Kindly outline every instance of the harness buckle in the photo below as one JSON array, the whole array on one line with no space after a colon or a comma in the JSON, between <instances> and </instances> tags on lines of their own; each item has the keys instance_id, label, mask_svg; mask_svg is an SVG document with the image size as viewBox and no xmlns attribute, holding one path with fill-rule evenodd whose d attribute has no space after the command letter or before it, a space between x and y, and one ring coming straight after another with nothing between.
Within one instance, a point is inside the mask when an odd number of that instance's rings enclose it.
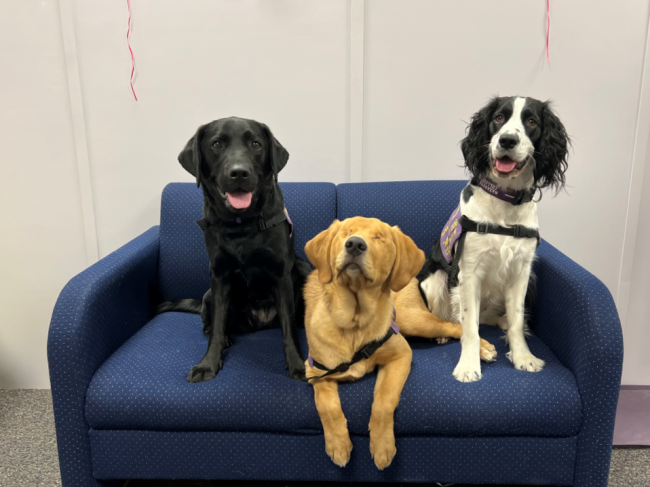
<instances>
[{"instance_id":1,"label":"harness buckle","mask_svg":"<svg viewBox=\"0 0 650 487\"><path fill-rule=\"evenodd\" d=\"M476 226L476 233L481 234L485 234L489 233L489 224L487 223L478 223L477 221Z\"/></svg>"},{"instance_id":2,"label":"harness buckle","mask_svg":"<svg viewBox=\"0 0 650 487\"><path fill-rule=\"evenodd\" d=\"M523 233L524 227L520 225L515 225L512 227L513 233L513 237L518 238L522 238L524 237Z\"/></svg>"},{"instance_id":3,"label":"harness buckle","mask_svg":"<svg viewBox=\"0 0 650 487\"><path fill-rule=\"evenodd\" d=\"M259 222L259 226L261 230L266 230L267 227L266 222L265 220L261 220L260 218Z\"/></svg>"}]
</instances>

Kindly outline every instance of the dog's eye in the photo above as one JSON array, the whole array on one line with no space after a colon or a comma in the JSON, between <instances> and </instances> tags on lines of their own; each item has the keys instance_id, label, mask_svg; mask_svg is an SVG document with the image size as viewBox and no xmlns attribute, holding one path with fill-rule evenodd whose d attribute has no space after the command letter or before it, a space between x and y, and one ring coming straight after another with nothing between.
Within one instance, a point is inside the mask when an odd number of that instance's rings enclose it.
<instances>
[{"instance_id":1,"label":"dog's eye","mask_svg":"<svg viewBox=\"0 0 650 487\"><path fill-rule=\"evenodd\" d=\"M252 148L254 149L258 149L262 146L261 145L259 142L255 141L253 142L252 143Z\"/></svg>"},{"instance_id":2,"label":"dog's eye","mask_svg":"<svg viewBox=\"0 0 650 487\"><path fill-rule=\"evenodd\" d=\"M504 116L500 114L495 117L494 121L499 123L503 121Z\"/></svg>"},{"instance_id":3,"label":"dog's eye","mask_svg":"<svg viewBox=\"0 0 650 487\"><path fill-rule=\"evenodd\" d=\"M216 149L221 149L223 146L223 144L219 141L215 141L212 146Z\"/></svg>"},{"instance_id":4,"label":"dog's eye","mask_svg":"<svg viewBox=\"0 0 650 487\"><path fill-rule=\"evenodd\" d=\"M381 238L381 236L374 236L373 239L376 240L380 240Z\"/></svg>"},{"instance_id":5,"label":"dog's eye","mask_svg":"<svg viewBox=\"0 0 650 487\"><path fill-rule=\"evenodd\" d=\"M529 119L527 122L527 124L531 127L535 127L537 124L535 120L533 119Z\"/></svg>"}]
</instances>

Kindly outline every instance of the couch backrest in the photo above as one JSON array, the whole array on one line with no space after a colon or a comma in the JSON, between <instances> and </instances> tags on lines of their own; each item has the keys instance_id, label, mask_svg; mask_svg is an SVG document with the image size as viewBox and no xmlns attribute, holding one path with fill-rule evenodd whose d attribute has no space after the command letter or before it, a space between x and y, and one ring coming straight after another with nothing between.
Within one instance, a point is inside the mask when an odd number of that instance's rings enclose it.
<instances>
[{"instance_id":1,"label":"couch backrest","mask_svg":"<svg viewBox=\"0 0 650 487\"><path fill-rule=\"evenodd\" d=\"M398 225L402 231L413 239L418 246L428 256L434 243L454 209L459 205L460 194L468 181L450 180L452 181L426 181L355 183L337 185L337 216L340 220L354 216L375 217L391 225Z\"/></svg>"},{"instance_id":2,"label":"couch backrest","mask_svg":"<svg viewBox=\"0 0 650 487\"><path fill-rule=\"evenodd\" d=\"M195 222L202 218L202 190L192 183L171 183L163 190L161 212L159 270L159 285L163 298L171 300L189 298L200 299L210 286L209 265L202 232ZM305 258L304 249L305 244L318 233L329 226L336 217L336 186L330 183L280 183L286 206L296 231L295 250L300 257Z\"/></svg>"}]
</instances>

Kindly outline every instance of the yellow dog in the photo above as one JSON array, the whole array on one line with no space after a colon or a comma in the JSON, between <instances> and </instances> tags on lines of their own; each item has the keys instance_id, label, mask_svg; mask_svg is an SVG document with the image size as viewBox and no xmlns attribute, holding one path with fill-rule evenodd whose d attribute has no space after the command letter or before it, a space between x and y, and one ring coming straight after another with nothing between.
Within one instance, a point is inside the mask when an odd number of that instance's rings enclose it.
<instances>
[{"instance_id":1,"label":"yellow dog","mask_svg":"<svg viewBox=\"0 0 650 487\"><path fill-rule=\"evenodd\" d=\"M424 253L396 226L392 227L378 219L357 217L341 221L335 220L329 228L307 243L305 251L316 270L311 273L304 288L306 311L305 325L309 348L309 358L306 362L306 374L314 388L316 406L323 426L326 451L334 463L342 467L348 463L352 447L338 392L338 381L356 380L379 366L369 426L371 455L380 471L390 465L396 453L394 433L394 411L411 368L412 352L403 335L445 339L449 337L460 338L462 325L441 320L428 311L419 293L416 276L424 264ZM493 361L497 354L492 345L482 340L481 355L484 360Z\"/></svg>"}]
</instances>

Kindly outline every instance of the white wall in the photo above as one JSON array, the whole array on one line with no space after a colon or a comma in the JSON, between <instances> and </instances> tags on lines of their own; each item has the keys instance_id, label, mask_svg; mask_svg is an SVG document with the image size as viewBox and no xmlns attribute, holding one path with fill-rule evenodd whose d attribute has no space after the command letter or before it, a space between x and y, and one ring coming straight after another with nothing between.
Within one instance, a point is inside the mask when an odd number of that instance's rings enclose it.
<instances>
[{"instance_id":1,"label":"white wall","mask_svg":"<svg viewBox=\"0 0 650 487\"><path fill-rule=\"evenodd\" d=\"M85 267L86 259L78 183L68 97L68 90L57 2L42 1L0 2L0 64L2 71L0 82L0 318L0 387L49 388L46 352L47 332L54 303L60 291L68 280Z\"/></svg>"},{"instance_id":2,"label":"white wall","mask_svg":"<svg viewBox=\"0 0 650 487\"><path fill-rule=\"evenodd\" d=\"M96 226L100 258L158 222L161 189L170 181L191 181L175 158L199 124L233 114L267 122L292 155L281 180L346 182L360 174L362 180L464 179L458 142L464 136L465 122L492 94L517 94L556 100L556 108L575 141L567 175L570 194L546 195L539 207L543 236L603 280L617 296L622 242L602 235L622 235L626 216L648 22L649 0L632 0L600 4L588 1L552 2L551 67L544 62L545 3L513 0L448 2L425 0L374 0L365 2L365 16L351 19L350 8L364 0L195 0L191 2L133 0L132 45L138 67L135 88L140 101L133 101L128 82L131 66L125 40L127 14L125 2L72 2ZM0 225L12 239L1 239L0 387L48 387L45 344L52 305L64 282L85 266L86 256L61 27L56 0L25 0L0 6L0 54L3 68L0 89L3 111L0 135L5 163L0 166ZM640 344L650 341L643 319L649 310L631 308L626 333L626 376L632 384L650 383L650 366ZM361 62L362 56L350 56L350 36L363 30L363 98L351 83L351 62ZM363 133L361 168L351 158L351 134ZM350 126L350 107L363 104L363 126ZM640 229L635 258L644 259L647 237ZM647 283L650 267L647 273L633 278ZM629 302L645 302L634 295Z\"/></svg>"}]
</instances>

